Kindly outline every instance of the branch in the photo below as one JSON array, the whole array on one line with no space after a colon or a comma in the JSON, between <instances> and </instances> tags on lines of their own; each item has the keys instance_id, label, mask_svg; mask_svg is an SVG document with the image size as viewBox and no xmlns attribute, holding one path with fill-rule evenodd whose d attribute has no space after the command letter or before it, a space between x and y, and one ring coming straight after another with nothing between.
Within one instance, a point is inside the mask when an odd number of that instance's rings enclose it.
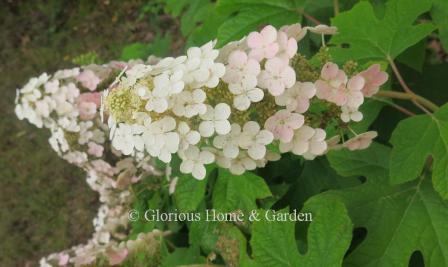
<instances>
[{"instance_id":1,"label":"branch","mask_svg":"<svg viewBox=\"0 0 448 267\"><path fill-rule=\"evenodd\" d=\"M413 96L409 98L414 104L425 112L429 114L431 113L424 107L430 108L429 109L434 112L438 110L439 107L435 104L427 99L415 94L409 87L404 80L399 71L393 60L389 57L388 60L392 69L400 84L404 90L408 95L412 95Z\"/></svg>"},{"instance_id":2,"label":"branch","mask_svg":"<svg viewBox=\"0 0 448 267\"><path fill-rule=\"evenodd\" d=\"M440 108L438 106L429 100L412 92L410 93L391 91L379 91L376 95L376 96L380 96L392 98L412 101L429 109L432 111L436 111Z\"/></svg>"},{"instance_id":3,"label":"branch","mask_svg":"<svg viewBox=\"0 0 448 267\"><path fill-rule=\"evenodd\" d=\"M339 13L339 0L333 0L334 8L334 16L337 16Z\"/></svg>"},{"instance_id":4,"label":"branch","mask_svg":"<svg viewBox=\"0 0 448 267\"><path fill-rule=\"evenodd\" d=\"M307 13L302 9L299 9L298 12L300 14L307 19L314 23L314 24L319 25L323 23L321 22L317 19L311 15Z\"/></svg>"},{"instance_id":5,"label":"branch","mask_svg":"<svg viewBox=\"0 0 448 267\"><path fill-rule=\"evenodd\" d=\"M380 98L372 97L372 99L377 101L385 103L405 114L405 115L412 116L416 115L416 114L409 110L401 106L390 101L385 100Z\"/></svg>"}]
</instances>

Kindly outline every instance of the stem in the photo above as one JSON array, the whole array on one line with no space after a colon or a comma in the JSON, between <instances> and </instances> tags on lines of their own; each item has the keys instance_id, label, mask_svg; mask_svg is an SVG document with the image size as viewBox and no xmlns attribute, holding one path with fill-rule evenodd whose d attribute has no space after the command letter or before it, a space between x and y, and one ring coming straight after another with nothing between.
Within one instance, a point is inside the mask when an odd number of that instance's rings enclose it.
<instances>
[{"instance_id":1,"label":"stem","mask_svg":"<svg viewBox=\"0 0 448 267\"><path fill-rule=\"evenodd\" d=\"M393 103L392 101L388 101L380 98L372 97L372 99L377 101L385 103L395 108L405 114L405 115L412 116L416 115L416 114L403 107L398 105L398 104Z\"/></svg>"},{"instance_id":2,"label":"stem","mask_svg":"<svg viewBox=\"0 0 448 267\"><path fill-rule=\"evenodd\" d=\"M427 99L417 95L411 90L404 80L393 60L389 57L388 60L395 75L400 84L406 93L413 96L413 97L409 98L414 104L425 112L429 114L431 113L424 107L430 108L429 109L434 112L438 110L439 107L435 104Z\"/></svg>"},{"instance_id":3,"label":"stem","mask_svg":"<svg viewBox=\"0 0 448 267\"><path fill-rule=\"evenodd\" d=\"M339 0L333 0L334 8L334 16L337 16L339 13Z\"/></svg>"},{"instance_id":4,"label":"stem","mask_svg":"<svg viewBox=\"0 0 448 267\"><path fill-rule=\"evenodd\" d=\"M347 127L352 134L354 134L354 136L358 136L358 134L352 129L350 128L352 127L347 126Z\"/></svg>"},{"instance_id":5,"label":"stem","mask_svg":"<svg viewBox=\"0 0 448 267\"><path fill-rule=\"evenodd\" d=\"M423 97L413 93L398 92L394 91L379 91L376 95L376 96L380 96L398 99L415 101L416 102L424 106L432 111L436 111L440 108L438 106L429 100Z\"/></svg>"},{"instance_id":6,"label":"stem","mask_svg":"<svg viewBox=\"0 0 448 267\"><path fill-rule=\"evenodd\" d=\"M320 21L311 15L307 13L302 9L299 9L298 12L300 14L312 22L317 25L322 24Z\"/></svg>"}]
</instances>

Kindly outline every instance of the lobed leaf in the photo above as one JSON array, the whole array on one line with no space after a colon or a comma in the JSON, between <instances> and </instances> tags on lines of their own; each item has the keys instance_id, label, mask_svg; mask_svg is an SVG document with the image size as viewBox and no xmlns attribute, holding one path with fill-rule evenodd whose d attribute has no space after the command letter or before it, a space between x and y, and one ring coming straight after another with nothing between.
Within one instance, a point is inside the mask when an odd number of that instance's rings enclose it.
<instances>
[{"instance_id":1,"label":"lobed leaf","mask_svg":"<svg viewBox=\"0 0 448 267\"><path fill-rule=\"evenodd\" d=\"M231 212L237 210L249 211L257 209L256 200L268 197L272 195L269 188L265 182L264 179L250 172L246 172L242 175L233 175L227 170L223 169L219 169L218 178L214 187L213 196L212 200L214 209L221 212Z\"/></svg>"},{"instance_id":2,"label":"lobed leaf","mask_svg":"<svg viewBox=\"0 0 448 267\"><path fill-rule=\"evenodd\" d=\"M291 221L282 222L274 221L269 221L264 218L265 211L261 211L261 220L253 223L251 244L253 251L253 257L257 266L324 266L332 267L341 266L344 255L349 246L351 238L352 225L346 209L343 203L337 198L319 195L314 197L305 204L303 212L312 212L313 222L310 224L307 237L308 241L308 248L306 253L302 254L298 252L295 238L295 223Z\"/></svg>"},{"instance_id":3,"label":"lobed leaf","mask_svg":"<svg viewBox=\"0 0 448 267\"><path fill-rule=\"evenodd\" d=\"M380 59L393 59L403 52L407 48L415 44L421 40L435 29L434 25L430 23L414 23L418 16L430 10L432 2L431 0L421 0L417 1L409 0L392 0L387 2L385 13L381 19L377 17L371 4L367 1L363 1L354 6L350 11L344 12L332 19L332 25L338 27L339 33L332 37L331 43L339 46L332 49L332 54L338 61L355 60ZM341 45L349 46L344 48Z\"/></svg>"},{"instance_id":4,"label":"lobed leaf","mask_svg":"<svg viewBox=\"0 0 448 267\"><path fill-rule=\"evenodd\" d=\"M393 145L390 162L390 179L393 184L397 184L413 180L420 176L424 166L429 156L433 157L434 163L432 177L434 188L444 199L448 199L448 104L438 110L433 116L427 115L422 115L411 117L400 122L392 134L391 141Z\"/></svg>"},{"instance_id":5,"label":"lobed leaf","mask_svg":"<svg viewBox=\"0 0 448 267\"><path fill-rule=\"evenodd\" d=\"M388 185L388 165L390 148L374 143L370 148L362 151L352 152L344 150L329 153L330 164L343 176L357 176L361 175L367 177L367 181L362 185L346 189L327 192L323 194L341 197L345 203L356 228L366 228L367 236L347 257L345 262L346 266L386 266L407 267L412 254L416 251L421 251L426 267L448 266L448 226L446 222L448 218L448 203L435 192L431 185L431 181L424 173L418 180L395 186Z\"/></svg>"}]
</instances>

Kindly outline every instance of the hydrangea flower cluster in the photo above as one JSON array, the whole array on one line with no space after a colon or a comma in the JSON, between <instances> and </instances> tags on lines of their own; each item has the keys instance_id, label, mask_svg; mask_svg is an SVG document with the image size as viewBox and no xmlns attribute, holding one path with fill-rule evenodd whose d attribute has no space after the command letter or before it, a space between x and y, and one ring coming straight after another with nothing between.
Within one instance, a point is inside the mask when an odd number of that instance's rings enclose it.
<instances>
[{"instance_id":1,"label":"hydrangea flower cluster","mask_svg":"<svg viewBox=\"0 0 448 267\"><path fill-rule=\"evenodd\" d=\"M152 166L151 161L124 156L119 151L114 149L106 140L109 129L101 119L101 91L108 87L123 68L131 67L134 63L112 62L106 65L91 65L83 67L59 71L50 76L45 73L36 78L32 78L18 93L16 102L16 113L19 119L25 119L38 127L48 128L51 132L49 142L52 148L63 158L69 162L87 171L87 182L91 189L99 193L100 207L97 215L93 222L95 231L91 239L84 244L76 246L62 252L53 254L41 260L41 266L80 266L91 263L100 257L107 257L111 265L121 262L133 250L126 247L123 240L127 237L128 221L128 210L132 201L132 196L128 186L138 181L144 176L161 174ZM143 242L146 238L142 237L135 242Z\"/></svg>"},{"instance_id":2,"label":"hydrangea flower cluster","mask_svg":"<svg viewBox=\"0 0 448 267\"><path fill-rule=\"evenodd\" d=\"M180 172L192 174L195 179L204 179L206 175L205 165L213 162L237 175L264 165L269 161L278 160L281 153L289 152L310 159L342 146L352 149L362 149L368 146L375 134L361 134L340 144L346 135L353 135L348 123L361 121L363 116L359 109L365 98L374 95L387 80L387 74L381 70L379 65L372 65L367 70L346 72L330 60L326 47L322 47L319 57L325 60L307 60L297 52L300 41L309 31L320 35L336 33L337 29L323 25L302 28L299 23L277 29L269 25L258 32L253 32L239 41L230 43L219 50L214 48L214 42L188 49L187 55L174 58L165 58L154 64L142 64L134 66L124 73L117 85L104 94L106 110L111 114L109 121L112 145L126 155L142 157L148 155L169 164L174 154L181 159ZM332 127L343 133L341 137L327 138L327 132L335 132Z\"/></svg>"}]
</instances>

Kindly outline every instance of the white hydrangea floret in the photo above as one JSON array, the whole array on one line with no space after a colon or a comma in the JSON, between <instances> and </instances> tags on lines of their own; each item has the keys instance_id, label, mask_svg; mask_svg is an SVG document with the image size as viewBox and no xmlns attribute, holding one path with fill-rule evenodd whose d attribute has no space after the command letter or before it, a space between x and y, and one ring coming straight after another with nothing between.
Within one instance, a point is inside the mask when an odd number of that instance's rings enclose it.
<instances>
[{"instance_id":1,"label":"white hydrangea floret","mask_svg":"<svg viewBox=\"0 0 448 267\"><path fill-rule=\"evenodd\" d=\"M213 145L217 148L222 149L224 156L228 158L232 158L232 159L237 157L239 153L239 140L241 133L241 127L237 124L235 123L231 125L231 132L225 135L220 135L216 136L213 140Z\"/></svg>"},{"instance_id":2,"label":"white hydrangea floret","mask_svg":"<svg viewBox=\"0 0 448 267\"><path fill-rule=\"evenodd\" d=\"M254 121L249 121L243 126L243 130L240 136L239 141L239 146L244 149L247 149L248 155L252 158L256 160L262 159L266 153L266 146L272 142L274 138L273 134L269 131L265 130L260 130L260 127L258 123Z\"/></svg>"},{"instance_id":3,"label":"white hydrangea floret","mask_svg":"<svg viewBox=\"0 0 448 267\"><path fill-rule=\"evenodd\" d=\"M174 131L176 127L176 122L173 118L169 116L165 116L165 117L146 126L142 136L145 146L146 151L153 157L157 157L164 162L167 163L171 161L171 154L175 153L178 151L180 139L178 133Z\"/></svg>"},{"instance_id":4,"label":"white hydrangea floret","mask_svg":"<svg viewBox=\"0 0 448 267\"><path fill-rule=\"evenodd\" d=\"M172 109L173 113L177 116L183 116L189 118L194 116L203 114L207 111L207 107L204 103L206 96L205 92L201 89L196 89L192 91L183 91L172 98Z\"/></svg>"},{"instance_id":5,"label":"white hydrangea floret","mask_svg":"<svg viewBox=\"0 0 448 267\"><path fill-rule=\"evenodd\" d=\"M190 129L189 125L185 122L180 122L177 129L179 134L180 139L180 143L179 147L182 151L183 150L187 149L190 145L195 145L199 142L201 137L199 133L197 131Z\"/></svg>"},{"instance_id":6,"label":"white hydrangea floret","mask_svg":"<svg viewBox=\"0 0 448 267\"><path fill-rule=\"evenodd\" d=\"M294 154L303 156L306 159L312 159L317 156L321 155L325 152L327 148L327 144L325 141L326 134L324 130L318 128L314 129L306 125L305 125L295 131L293 138L291 142L285 143L281 142L279 148L282 153L291 151Z\"/></svg>"},{"instance_id":7,"label":"white hydrangea floret","mask_svg":"<svg viewBox=\"0 0 448 267\"><path fill-rule=\"evenodd\" d=\"M180 166L180 171L183 173L191 173L195 179L201 180L205 178L206 174L206 169L204 165L214 162L214 154L208 151L201 151L197 146L191 146L182 153L181 152L181 157L183 160Z\"/></svg>"},{"instance_id":8,"label":"white hydrangea floret","mask_svg":"<svg viewBox=\"0 0 448 267\"><path fill-rule=\"evenodd\" d=\"M135 150L142 151L144 147L144 143L141 135L145 129L145 127L141 125L135 124L130 125L124 123L120 123L116 128L113 137L112 142L112 146L116 149L120 151L125 155L131 155Z\"/></svg>"},{"instance_id":9,"label":"white hydrangea floret","mask_svg":"<svg viewBox=\"0 0 448 267\"><path fill-rule=\"evenodd\" d=\"M229 123L228 119L231 113L231 110L228 104L222 103L217 104L214 108L208 104L206 113L200 116L203 121L199 124L199 131L202 137L208 137L212 136L215 132L221 135L224 135L230 132L231 128L230 121Z\"/></svg>"}]
</instances>

